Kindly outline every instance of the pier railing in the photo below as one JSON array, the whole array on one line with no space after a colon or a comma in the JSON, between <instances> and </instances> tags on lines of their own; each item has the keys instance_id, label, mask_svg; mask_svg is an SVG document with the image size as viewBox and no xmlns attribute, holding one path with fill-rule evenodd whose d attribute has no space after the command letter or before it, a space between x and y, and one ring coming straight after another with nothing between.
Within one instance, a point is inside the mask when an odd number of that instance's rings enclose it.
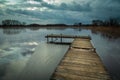
<instances>
[{"instance_id":1,"label":"pier railing","mask_svg":"<svg viewBox=\"0 0 120 80\"><path fill-rule=\"evenodd\" d=\"M69 38L69 39L75 39L76 38L90 39L91 40L91 37L90 36L78 36L79 35L49 34L49 35L45 36L45 38L47 38L47 41L48 43L56 43L55 41L59 39L60 41L59 43L65 43L65 42L63 42L63 38L67 38L68 39ZM51 38L51 41L50 38ZM57 43L58 43L58 42Z\"/></svg>"}]
</instances>

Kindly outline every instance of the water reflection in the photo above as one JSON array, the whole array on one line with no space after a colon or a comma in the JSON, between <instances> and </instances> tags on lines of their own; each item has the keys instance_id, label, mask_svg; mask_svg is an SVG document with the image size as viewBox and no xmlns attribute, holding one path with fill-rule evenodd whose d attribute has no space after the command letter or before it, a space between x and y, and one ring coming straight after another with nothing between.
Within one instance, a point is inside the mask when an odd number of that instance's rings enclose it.
<instances>
[{"instance_id":1,"label":"water reflection","mask_svg":"<svg viewBox=\"0 0 120 80\"><path fill-rule=\"evenodd\" d=\"M17 80L49 80L50 77L57 66L60 60L64 55L68 48L68 46L58 45L51 44L41 43L36 49L35 53L34 53L28 62L26 66L22 72L21 72L20 76L18 76Z\"/></svg>"},{"instance_id":2,"label":"water reflection","mask_svg":"<svg viewBox=\"0 0 120 80\"><path fill-rule=\"evenodd\" d=\"M34 53L35 49L35 47L39 44L36 42L25 42L21 43L20 41L20 43L14 42L15 43L10 43L5 46L0 46L1 47L0 52L0 80L15 80L17 79L13 79L19 75L16 74L20 74L19 73L24 67L32 54Z\"/></svg>"},{"instance_id":3,"label":"water reflection","mask_svg":"<svg viewBox=\"0 0 120 80\"><path fill-rule=\"evenodd\" d=\"M20 53L24 56L31 55L33 54L35 49L34 48L30 50L27 50L27 51Z\"/></svg>"},{"instance_id":4,"label":"water reflection","mask_svg":"<svg viewBox=\"0 0 120 80\"><path fill-rule=\"evenodd\" d=\"M119 38L119 37L111 35L106 33L102 33L101 35L106 38L111 39L115 39Z\"/></svg>"},{"instance_id":5,"label":"water reflection","mask_svg":"<svg viewBox=\"0 0 120 80\"><path fill-rule=\"evenodd\" d=\"M27 58L21 58L21 60L15 60L11 61L11 63L7 65L6 64L6 69L4 71L5 74L1 77L1 80L18 80L16 79L20 74L22 70L23 70L27 63L30 57L30 56L25 57Z\"/></svg>"},{"instance_id":6,"label":"water reflection","mask_svg":"<svg viewBox=\"0 0 120 80\"><path fill-rule=\"evenodd\" d=\"M0 65L0 80L2 80L2 77L6 74L5 70L6 72L7 66L5 66L9 64L2 64L4 65Z\"/></svg>"},{"instance_id":7,"label":"water reflection","mask_svg":"<svg viewBox=\"0 0 120 80\"><path fill-rule=\"evenodd\" d=\"M23 28L3 28L3 33L8 35L12 35L22 33L20 32L25 32L25 29Z\"/></svg>"},{"instance_id":8,"label":"water reflection","mask_svg":"<svg viewBox=\"0 0 120 80\"><path fill-rule=\"evenodd\" d=\"M120 53L119 55L120 49L120 38L116 37L118 38L114 37L110 37L107 35L102 34L104 33L96 32L96 34L92 34L92 41L94 45L94 46L96 49L98 54L101 58L103 62L110 74L113 80L120 80L120 75L119 77L120 73L120 67L119 69L120 65L120 61L119 63L120 57Z\"/></svg>"},{"instance_id":9,"label":"water reflection","mask_svg":"<svg viewBox=\"0 0 120 80\"><path fill-rule=\"evenodd\" d=\"M94 34L100 34L105 38L112 39L116 39L120 38L119 35L113 34L115 33L109 33L111 32L107 33L109 32L103 32L92 30L91 32Z\"/></svg>"},{"instance_id":10,"label":"water reflection","mask_svg":"<svg viewBox=\"0 0 120 80\"><path fill-rule=\"evenodd\" d=\"M29 28L28 29L35 31L40 29L40 27L31 27Z\"/></svg>"}]
</instances>

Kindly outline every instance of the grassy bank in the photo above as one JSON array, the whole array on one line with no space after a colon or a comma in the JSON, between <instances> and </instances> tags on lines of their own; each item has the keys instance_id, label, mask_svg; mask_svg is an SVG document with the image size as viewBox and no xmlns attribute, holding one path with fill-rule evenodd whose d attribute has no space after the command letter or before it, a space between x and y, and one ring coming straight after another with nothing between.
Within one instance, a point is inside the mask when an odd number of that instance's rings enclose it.
<instances>
[{"instance_id":1,"label":"grassy bank","mask_svg":"<svg viewBox=\"0 0 120 80\"><path fill-rule=\"evenodd\" d=\"M120 27L101 27L103 26L96 27L98 26L94 27L96 26L92 27L94 26L90 26L88 27L83 27L81 28L88 29L89 29L93 31L94 32L100 32L110 37L116 37L116 38L120 37Z\"/></svg>"}]
</instances>

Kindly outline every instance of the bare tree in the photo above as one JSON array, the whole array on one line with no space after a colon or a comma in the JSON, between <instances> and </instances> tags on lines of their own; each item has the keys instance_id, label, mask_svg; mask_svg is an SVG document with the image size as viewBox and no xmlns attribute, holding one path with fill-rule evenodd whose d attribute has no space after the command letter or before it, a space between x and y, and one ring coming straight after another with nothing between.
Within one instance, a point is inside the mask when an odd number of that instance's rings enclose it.
<instances>
[{"instance_id":1,"label":"bare tree","mask_svg":"<svg viewBox=\"0 0 120 80\"><path fill-rule=\"evenodd\" d=\"M103 21L101 20L93 20L92 23L92 25L97 26L102 26L103 25Z\"/></svg>"}]
</instances>

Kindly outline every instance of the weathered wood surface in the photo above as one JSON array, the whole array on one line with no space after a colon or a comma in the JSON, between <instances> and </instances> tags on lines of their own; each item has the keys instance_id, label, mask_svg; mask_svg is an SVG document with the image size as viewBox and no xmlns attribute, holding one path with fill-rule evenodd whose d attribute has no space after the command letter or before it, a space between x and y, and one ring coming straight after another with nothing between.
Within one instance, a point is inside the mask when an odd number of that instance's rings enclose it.
<instances>
[{"instance_id":1,"label":"weathered wood surface","mask_svg":"<svg viewBox=\"0 0 120 80\"><path fill-rule=\"evenodd\" d=\"M87 39L91 39L90 36L83 36L73 35L69 35L57 34L51 34L44 37L47 38L82 38Z\"/></svg>"},{"instance_id":2,"label":"weathered wood surface","mask_svg":"<svg viewBox=\"0 0 120 80\"><path fill-rule=\"evenodd\" d=\"M92 47L93 49L93 47L89 39L83 39L79 38L78 40L78 38L74 40L66 54L60 63L51 77L51 80L111 80L111 79L108 72L107 71L99 57L95 51L91 50Z\"/></svg>"},{"instance_id":3,"label":"weathered wood surface","mask_svg":"<svg viewBox=\"0 0 120 80\"><path fill-rule=\"evenodd\" d=\"M74 39L74 41L72 43L71 47L81 49L86 49L90 50L91 48L91 50L95 50L95 49L90 42L90 39L78 38Z\"/></svg>"}]
</instances>

